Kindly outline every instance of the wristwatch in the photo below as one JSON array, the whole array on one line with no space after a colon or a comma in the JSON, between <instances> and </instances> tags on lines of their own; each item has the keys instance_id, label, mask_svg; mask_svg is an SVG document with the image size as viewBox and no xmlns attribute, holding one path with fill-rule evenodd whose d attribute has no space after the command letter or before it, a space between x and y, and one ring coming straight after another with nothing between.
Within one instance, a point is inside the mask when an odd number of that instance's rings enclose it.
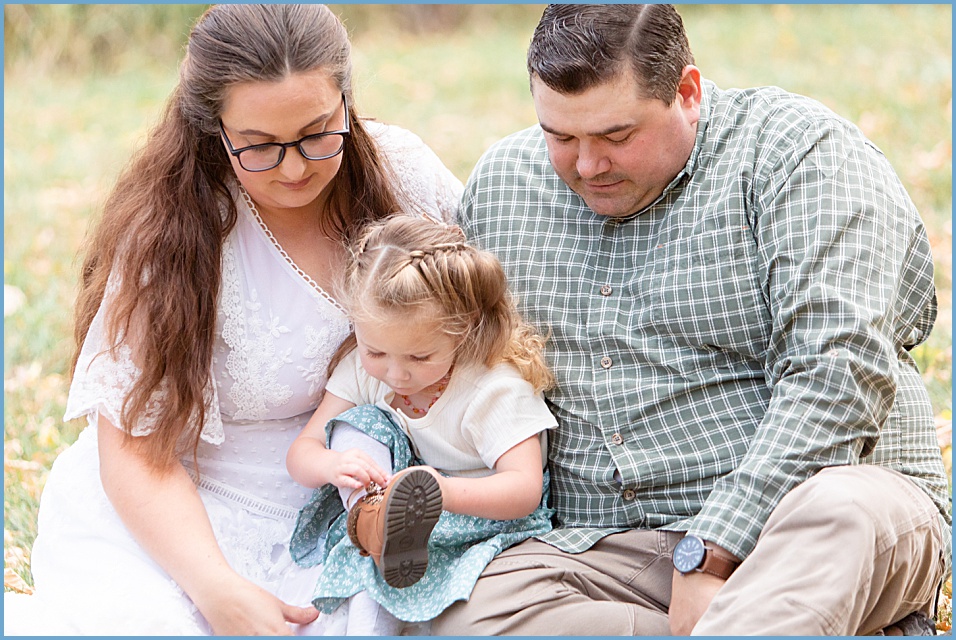
<instances>
[{"instance_id":1,"label":"wristwatch","mask_svg":"<svg viewBox=\"0 0 956 640\"><path fill-rule=\"evenodd\" d=\"M673 553L673 563L676 570L683 574L687 574L696 571L707 573L726 580L734 571L741 562L718 556L710 545L696 535L688 534L678 542Z\"/></svg>"}]
</instances>

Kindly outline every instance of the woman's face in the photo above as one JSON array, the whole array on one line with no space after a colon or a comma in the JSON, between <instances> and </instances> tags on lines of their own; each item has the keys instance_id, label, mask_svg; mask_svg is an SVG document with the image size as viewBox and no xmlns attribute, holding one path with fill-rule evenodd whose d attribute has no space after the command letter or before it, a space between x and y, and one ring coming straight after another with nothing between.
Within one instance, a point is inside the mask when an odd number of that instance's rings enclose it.
<instances>
[{"instance_id":1,"label":"woman's face","mask_svg":"<svg viewBox=\"0 0 956 640\"><path fill-rule=\"evenodd\" d=\"M306 136L345 128L345 111L341 92L327 72L319 70L291 75L278 82L255 81L236 85L228 89L221 118L224 131L234 149L272 142L293 142ZM266 171L254 172L245 170L234 155L229 155L236 176L262 212L273 213L306 209L314 212L315 203L322 207L329 185L341 166L342 153L324 160L306 160L295 147L288 147L280 165Z\"/></svg>"}]
</instances>

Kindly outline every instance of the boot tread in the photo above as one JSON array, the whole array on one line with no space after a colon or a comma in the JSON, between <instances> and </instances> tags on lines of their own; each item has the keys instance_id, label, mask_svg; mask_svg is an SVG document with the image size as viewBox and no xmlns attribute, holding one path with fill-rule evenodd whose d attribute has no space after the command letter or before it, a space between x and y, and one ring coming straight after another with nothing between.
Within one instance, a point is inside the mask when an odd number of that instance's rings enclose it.
<instances>
[{"instance_id":1,"label":"boot tread","mask_svg":"<svg viewBox=\"0 0 956 640\"><path fill-rule=\"evenodd\" d=\"M390 491L385 506L385 529L381 559L381 570L386 582L392 587L403 588L416 583L424 576L428 562L428 542L431 532L438 521L442 510L442 498L439 483L428 471L415 469L399 476Z\"/></svg>"}]
</instances>

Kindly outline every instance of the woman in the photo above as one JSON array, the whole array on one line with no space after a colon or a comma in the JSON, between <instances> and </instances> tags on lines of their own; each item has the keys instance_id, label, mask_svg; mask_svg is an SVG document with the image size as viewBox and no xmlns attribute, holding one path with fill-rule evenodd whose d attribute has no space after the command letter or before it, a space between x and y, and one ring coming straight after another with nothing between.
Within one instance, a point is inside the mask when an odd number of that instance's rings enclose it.
<instances>
[{"instance_id":1,"label":"woman","mask_svg":"<svg viewBox=\"0 0 956 640\"><path fill-rule=\"evenodd\" d=\"M343 264L347 245L365 223L401 209L417 209L442 218L452 217L462 186L419 139L406 131L358 119L353 105L348 33L324 5L217 5L206 12L191 33L178 84L156 129L117 183L89 245L76 312L75 334L79 348L65 418L88 417L89 427L55 463L42 497L32 565L36 590L30 608L41 608L46 633L287 635L314 621L318 613L308 605L318 572L297 567L287 552L295 515L310 497L284 470L285 452L322 397L328 361L350 329L342 308L327 292ZM15 612L7 607L5 633L21 633Z\"/></svg>"}]
</instances>

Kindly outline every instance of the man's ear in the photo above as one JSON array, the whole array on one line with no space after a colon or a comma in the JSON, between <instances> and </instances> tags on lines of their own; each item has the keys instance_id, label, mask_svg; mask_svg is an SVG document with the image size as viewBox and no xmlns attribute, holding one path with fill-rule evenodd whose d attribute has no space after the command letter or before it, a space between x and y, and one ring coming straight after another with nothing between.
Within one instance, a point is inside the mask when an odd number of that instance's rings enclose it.
<instances>
[{"instance_id":1,"label":"man's ear","mask_svg":"<svg viewBox=\"0 0 956 640\"><path fill-rule=\"evenodd\" d=\"M683 69L678 89L677 99L685 109L692 104L699 106L702 94L701 79L700 69L693 65L688 65Z\"/></svg>"},{"instance_id":2,"label":"man's ear","mask_svg":"<svg viewBox=\"0 0 956 640\"><path fill-rule=\"evenodd\" d=\"M688 65L683 69L677 95L676 101L684 114L688 123L695 124L699 121L700 115L700 107L702 96L701 76L700 71L696 66Z\"/></svg>"}]
</instances>

